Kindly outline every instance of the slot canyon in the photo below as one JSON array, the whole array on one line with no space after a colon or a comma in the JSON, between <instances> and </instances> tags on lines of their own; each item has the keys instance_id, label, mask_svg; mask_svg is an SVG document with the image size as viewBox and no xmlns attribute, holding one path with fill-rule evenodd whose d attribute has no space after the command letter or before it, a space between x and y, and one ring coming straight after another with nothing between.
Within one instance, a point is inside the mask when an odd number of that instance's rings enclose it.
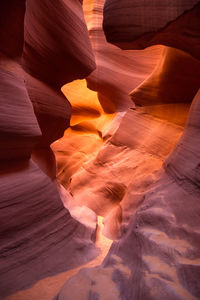
<instances>
[{"instance_id":1,"label":"slot canyon","mask_svg":"<svg viewBox=\"0 0 200 300\"><path fill-rule=\"evenodd\" d=\"M0 241L0 300L200 300L200 2L196 0L1 0L0 5Z\"/></svg>"}]
</instances>

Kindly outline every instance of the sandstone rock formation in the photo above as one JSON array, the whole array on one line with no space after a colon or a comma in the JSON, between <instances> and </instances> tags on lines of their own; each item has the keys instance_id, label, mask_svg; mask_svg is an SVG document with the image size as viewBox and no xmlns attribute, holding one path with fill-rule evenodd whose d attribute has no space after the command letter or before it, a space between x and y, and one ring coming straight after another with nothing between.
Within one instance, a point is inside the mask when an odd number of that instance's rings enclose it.
<instances>
[{"instance_id":1,"label":"sandstone rock formation","mask_svg":"<svg viewBox=\"0 0 200 300\"><path fill-rule=\"evenodd\" d=\"M122 51L113 45L107 43L102 29L104 0L96 1L84 0L83 7L95 58L96 64L96 68L87 78L87 88L85 81L76 81L66 85L61 89L72 105L71 129L65 132L64 138L53 144L53 149L55 153L58 164L58 177L61 183L67 188L69 184L71 176L81 167L83 163L95 157L103 141L112 135L119 125L121 118L129 107L136 106L128 95L134 87L135 88L142 83L144 79L150 75L160 58L163 50L161 46L156 46L140 51Z\"/></svg>"},{"instance_id":2,"label":"sandstone rock formation","mask_svg":"<svg viewBox=\"0 0 200 300\"><path fill-rule=\"evenodd\" d=\"M13 300L49 300L56 296L55 300L136 300L196 300L200 298L199 278L200 274L199 264L200 164L200 91L199 32L200 20L199 13L200 5L198 1L118 0L49 0L3 1L0 5L0 36L2 40L0 48L0 97L1 101L0 120L0 220L0 299ZM97 256L99 251L101 255L87 266L88 261ZM69 279L58 294L61 283ZM82 264L88 267L80 270Z\"/></svg>"},{"instance_id":3,"label":"sandstone rock formation","mask_svg":"<svg viewBox=\"0 0 200 300\"><path fill-rule=\"evenodd\" d=\"M124 49L143 49L150 45L160 44L180 49L191 54L193 56L198 59L200 58L199 43L199 15L200 5L198 0L184 1L175 0L175 1L166 0L161 2L158 0L152 0L147 2L144 0L141 1L137 0L131 1L106 0L104 10L104 21L103 25L106 37L108 41Z\"/></svg>"},{"instance_id":4,"label":"sandstone rock formation","mask_svg":"<svg viewBox=\"0 0 200 300\"><path fill-rule=\"evenodd\" d=\"M83 78L96 68L80 1L57 1L36 1L26 0L28 1L3 1L0 5L1 23L0 34L1 38L0 71L0 97L1 101L0 120L0 162L1 166L0 177L0 217L1 221L0 238L0 263L1 267L0 292L0 299L20 289L30 286L40 279L63 271L87 261L95 256L96 252L93 242L95 238L95 229L89 229L72 218L68 211L63 205L57 189L55 157L50 147L51 143L61 137L69 124L71 112L71 106L60 90L63 84L76 78Z\"/></svg>"},{"instance_id":5,"label":"sandstone rock formation","mask_svg":"<svg viewBox=\"0 0 200 300\"><path fill-rule=\"evenodd\" d=\"M94 57L89 39L86 25L84 19L81 2L79 0L59 1L55 3L55 1L41 1L38 3L33 0L28 0L26 3L26 11L24 23L24 37L25 39L23 55L23 67L30 73L37 78L54 86L60 89L62 85L75 79L81 78L85 78L95 67ZM38 38L38 32L40 32L40 38ZM54 22L51 20L57 20Z\"/></svg>"},{"instance_id":6,"label":"sandstone rock formation","mask_svg":"<svg viewBox=\"0 0 200 300\"><path fill-rule=\"evenodd\" d=\"M70 189L75 201L85 203L94 210L100 206L102 210L108 206L108 195L98 196L100 190L106 191L107 183L113 180L118 183L123 183L127 186L125 195L118 205L121 207L121 213L108 213L105 221L105 233L111 235L116 233L122 221L120 231L102 265L98 267L83 269L66 283L61 290L56 299L62 300L81 299L121 299L125 300L136 299L156 300L161 299L185 300L192 299L197 300L200 296L199 273L199 249L200 245L199 228L199 215L200 211L199 202L200 193L199 178L199 140L199 107L200 95L198 91L200 86L199 65L199 9L198 1L183 2L159 1L137 1L124 1L106 0L104 10L104 30L108 41L124 49L142 49L154 44L162 44L173 48L167 48L163 56L152 74L138 87L131 94L132 98L141 107L128 111L124 116L117 131L104 145L95 159L83 165L83 168L72 177ZM179 114L173 113L174 109L178 110ZM79 290L74 290L79 283ZM151 8L152 14L148 16ZM183 117L180 112L185 112ZM188 111L189 115L186 123Z\"/></svg>"},{"instance_id":7,"label":"sandstone rock formation","mask_svg":"<svg viewBox=\"0 0 200 300\"><path fill-rule=\"evenodd\" d=\"M104 1L93 1L85 0L83 6L94 53L97 66L96 70L87 78L88 87L93 90L98 92L98 98L105 112L110 113L110 112L123 111L133 106L133 103L128 95L131 90L136 87L152 72L160 57L162 51L162 47L154 47L140 51L123 51L112 45L107 43L102 29Z\"/></svg>"}]
</instances>

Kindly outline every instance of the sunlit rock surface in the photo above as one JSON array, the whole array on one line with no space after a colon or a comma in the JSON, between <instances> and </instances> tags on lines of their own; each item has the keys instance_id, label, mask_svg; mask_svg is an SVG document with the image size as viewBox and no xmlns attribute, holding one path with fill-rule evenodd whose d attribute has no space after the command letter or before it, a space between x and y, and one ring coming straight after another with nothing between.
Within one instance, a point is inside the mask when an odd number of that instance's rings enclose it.
<instances>
[{"instance_id":1,"label":"sunlit rock surface","mask_svg":"<svg viewBox=\"0 0 200 300\"><path fill-rule=\"evenodd\" d=\"M122 211L122 222L120 232L103 263L100 267L82 270L68 281L61 290L56 299L73 299L74 295L79 299L136 299L140 297L144 299L199 299L199 209L199 153L198 149L199 137L199 95L197 95L192 105L185 131L176 147L164 164L165 169L161 168L163 161L175 145L182 133L183 128L172 123L160 120L131 110L124 117L118 130L99 153L96 159L84 167L80 173L75 174L71 183L72 191L76 200L76 190L80 202L80 195L83 185L83 194L87 190L87 206L91 195L99 201L101 209L108 204L107 198L98 197L99 186L102 179L102 187L106 193L106 180L113 178L120 183L124 182L127 186L126 194L120 204ZM135 126L132 126L127 133L127 125L133 120ZM74 286L80 287L74 292ZM86 193L81 200L86 199ZM113 233L110 227L109 234Z\"/></svg>"},{"instance_id":2,"label":"sunlit rock surface","mask_svg":"<svg viewBox=\"0 0 200 300\"><path fill-rule=\"evenodd\" d=\"M97 153L104 140L110 137L117 129L124 114L128 108L136 106L129 95L130 92L139 85L149 76L160 59L162 55L163 50L161 46L155 46L143 51L123 51L112 45L107 43L105 37L102 27L104 1L94 1L84 0L83 7L95 58L96 64L96 68L87 78L87 87L85 81L75 81L69 84L63 86L62 91L69 100L72 106L71 129L66 131L63 138L53 144L53 149L56 155L58 171L58 177L63 186L68 187L72 175L81 167L83 163L93 158Z\"/></svg>"},{"instance_id":3,"label":"sunlit rock surface","mask_svg":"<svg viewBox=\"0 0 200 300\"><path fill-rule=\"evenodd\" d=\"M131 90L140 84L152 71L160 57L163 48L159 46L150 48L143 51L122 51L116 47L106 42L105 36L102 28L103 16L103 10L104 2L103 0L95 1L85 0L83 4L86 20L95 56L97 68L87 79L88 85L89 88L98 92L98 97L104 111L108 113L118 111L123 111L128 108L134 106L128 94Z\"/></svg>"},{"instance_id":4,"label":"sunlit rock surface","mask_svg":"<svg viewBox=\"0 0 200 300\"><path fill-rule=\"evenodd\" d=\"M129 94L137 106L140 106L141 111L149 113L161 118L175 123L179 125L184 125L187 119L190 104L198 90L200 85L200 64L199 60L195 59L190 55L174 48L166 47L163 51L162 57L154 70L149 77L148 77L136 88Z\"/></svg>"},{"instance_id":5,"label":"sunlit rock surface","mask_svg":"<svg viewBox=\"0 0 200 300\"><path fill-rule=\"evenodd\" d=\"M129 300L140 299L156 300L165 299L197 300L200 296L199 279L200 271L199 264L200 260L199 249L200 245L199 222L200 207L199 202L200 193L199 184L199 91L199 50L199 6L196 1L169 2L147 1L124 1L106 0L104 11L104 29L108 41L125 49L141 49L154 44L162 44L168 46L152 74L137 88L133 88L132 97L140 107L133 108L124 115L116 132L103 145L95 158L84 164L81 169L72 176L69 190L77 205L84 204L104 217L104 233L115 240L101 267L83 269L77 274L68 280L59 293L56 300L82 299L98 300L117 299ZM122 198L114 197L116 183L125 186L125 192Z\"/></svg>"}]
</instances>

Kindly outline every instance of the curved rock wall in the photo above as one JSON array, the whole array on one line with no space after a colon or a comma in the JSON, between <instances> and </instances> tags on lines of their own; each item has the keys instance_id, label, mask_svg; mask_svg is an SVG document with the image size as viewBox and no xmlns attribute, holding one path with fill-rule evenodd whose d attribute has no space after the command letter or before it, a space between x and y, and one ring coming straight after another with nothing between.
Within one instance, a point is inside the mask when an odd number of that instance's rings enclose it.
<instances>
[{"instance_id":1,"label":"curved rock wall","mask_svg":"<svg viewBox=\"0 0 200 300\"><path fill-rule=\"evenodd\" d=\"M77 78L84 78L96 67L80 1L57 1L55 6L55 1L3 1L0 5L0 35L1 39L0 70L0 99L1 103L0 118L0 161L1 167L0 174L1 178L0 185L0 212L1 226L0 233L0 263L1 267L0 292L0 299L18 290L32 285L40 279L63 271L87 261L97 254L92 241L94 230L88 229L73 219L63 205L57 189L55 157L50 147L51 143L61 137L69 124L71 112L71 105L60 91L62 84Z\"/></svg>"},{"instance_id":2,"label":"curved rock wall","mask_svg":"<svg viewBox=\"0 0 200 300\"><path fill-rule=\"evenodd\" d=\"M97 1L83 0L83 7L86 21L92 45L96 63L96 68L87 78L87 88L85 81L76 81L62 87L62 91L69 100L72 105L71 129L67 130L64 137L53 145L53 149L55 153L58 164L58 177L61 183L67 188L72 177L84 163L96 156L97 153L104 140L110 137L118 127L121 119L128 108L136 106L129 95L133 88L135 88L143 82L145 78L149 76L154 69L160 58L163 50L161 46L155 46L143 51L122 51L113 45L107 43L105 37L102 27L104 0Z\"/></svg>"},{"instance_id":3,"label":"curved rock wall","mask_svg":"<svg viewBox=\"0 0 200 300\"><path fill-rule=\"evenodd\" d=\"M175 0L177 1L165 0L161 2L158 0L153 0L146 2L145 0L141 1L135 0L130 2L129 0L112 0L114 1L106 0L104 10L104 21L103 25L107 41L116 45L123 49L143 49L151 45L160 44L180 49L191 54L193 56L198 59L200 58L199 43L199 28L200 24L199 17L200 5L198 0L185 1Z\"/></svg>"},{"instance_id":4,"label":"curved rock wall","mask_svg":"<svg viewBox=\"0 0 200 300\"><path fill-rule=\"evenodd\" d=\"M199 143L200 139L199 130L199 61L199 6L198 1L148 1L126 1L106 0L104 10L104 30L108 41L124 49L142 49L153 44L161 44L169 46L152 74L130 94L139 106L128 111L124 116L118 129L102 148L95 159L89 162L71 178L71 192L78 203L85 202L94 210L106 208L110 198L112 210L106 214L104 231L112 238L121 227L120 231L102 265L92 269L83 269L63 286L56 299L73 299L74 295L79 299L121 299L125 300L144 299L152 300L167 299L197 300L200 296L199 279L200 270L199 265L199 228L200 198L199 179ZM125 185L125 193L120 202L113 201L114 185L110 189L110 181ZM73 292L79 282L80 289ZM96 204L94 194L98 195ZM105 190L102 196L103 185ZM186 123L188 111L189 115Z\"/></svg>"},{"instance_id":5,"label":"curved rock wall","mask_svg":"<svg viewBox=\"0 0 200 300\"><path fill-rule=\"evenodd\" d=\"M102 26L103 18L103 11L104 1L95 1L85 0L83 6L85 13L87 25L95 56L97 67L95 71L87 78L88 87L93 90L98 92L98 98L105 112L109 113L119 111L124 111L128 108L134 106L128 94L132 89L136 87L152 72L160 57L162 50L159 46L150 48L143 51L123 51L112 45L107 43L105 37Z\"/></svg>"},{"instance_id":6,"label":"curved rock wall","mask_svg":"<svg viewBox=\"0 0 200 300\"><path fill-rule=\"evenodd\" d=\"M2 40L0 48L0 98L3 106L0 112L0 178L0 217L1 221L0 234L0 298L32 285L40 279L59 273L86 262L98 253L94 247L96 215L104 218L103 234L114 241L106 258L101 266L82 270L65 284L56 299L125 300L143 299L154 300L198 300L200 295L199 282L199 199L200 195L199 140L199 88L200 84L199 51L199 1L147 1L109 0L105 1L103 26L107 40L125 50L124 51L106 43L102 27L103 1L76 0L42 1L27 0L23 1L3 1L0 5L0 36ZM61 86L63 93L71 100L73 117L70 124L71 106L61 92ZM76 79L82 79L87 76L88 91L85 80L62 86ZM61 183L67 187L68 192L57 182L56 170ZM83 4L92 47L83 15ZM156 46L143 50L129 51L162 44L169 47ZM55 156L50 146L52 141L57 160L57 171ZM11 298L19 297L14 294Z\"/></svg>"}]
</instances>

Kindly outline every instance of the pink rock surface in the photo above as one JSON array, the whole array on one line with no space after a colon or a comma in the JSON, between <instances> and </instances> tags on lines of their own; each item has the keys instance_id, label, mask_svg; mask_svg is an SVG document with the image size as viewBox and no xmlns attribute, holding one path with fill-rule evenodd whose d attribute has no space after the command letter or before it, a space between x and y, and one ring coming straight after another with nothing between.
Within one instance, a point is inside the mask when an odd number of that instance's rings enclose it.
<instances>
[{"instance_id":1,"label":"pink rock surface","mask_svg":"<svg viewBox=\"0 0 200 300\"><path fill-rule=\"evenodd\" d=\"M166 120L183 126L186 122L190 105L200 85L200 64L199 60L195 59L190 55L174 48L166 47L163 51L162 57L152 73L136 88L129 94L136 105L140 105L140 110Z\"/></svg>"},{"instance_id":2,"label":"pink rock surface","mask_svg":"<svg viewBox=\"0 0 200 300\"><path fill-rule=\"evenodd\" d=\"M152 47L143 51L122 51L113 45L107 43L105 37L102 27L104 1L91 1L87 0L83 2L83 7L96 62L96 68L87 78L87 85L89 89L86 89L85 83L78 81L66 86L62 88L63 92L72 104L72 108L71 131L52 146L57 158L58 178L62 184L67 188L71 176L81 167L82 163L92 158L94 153L103 142L102 137L106 139L110 135L109 131L109 127L113 128L114 132L118 127L122 114L130 107L136 106L129 95L131 90L141 84L146 77L150 75L161 57L163 48L159 46Z\"/></svg>"},{"instance_id":3,"label":"pink rock surface","mask_svg":"<svg viewBox=\"0 0 200 300\"><path fill-rule=\"evenodd\" d=\"M197 300L200 296L200 287L199 282L200 270L199 266L200 254L199 218L200 208L199 199L200 195L199 150L199 93L193 98L199 87L199 62L187 54L175 49L169 48L165 57L147 80L133 92L139 104L152 106L152 111L145 111L137 108L125 114L118 129L112 137L103 145L96 158L83 165L82 169L73 176L70 185L70 191L74 198L74 202L88 206L93 210L106 217L106 223L110 223L106 229L114 232L119 225L121 217L122 223L119 233L102 265L95 268L83 269L69 280L65 284L58 295L57 300L86 299L95 300L99 299L120 300L140 299L157 300L163 299L184 300ZM183 50L194 57L199 59L199 4L195 1L169 2L147 1L123 1L107 0L104 9L104 28L108 41L125 49L141 49L153 44L162 44ZM177 119L163 116L170 108L164 105L176 104L187 113L189 106L183 108L184 103L192 101L188 119L184 130L184 117L180 122L181 126L177 126L178 120L182 118L181 113L177 114ZM126 185L126 193L117 204L118 197L114 197L112 205L109 205L115 190L114 184L110 185L110 181ZM159 116L152 113L153 108L157 105L164 110ZM116 209L118 213L112 213L112 209ZM176 107L172 105L171 112ZM74 289L79 285L79 290Z\"/></svg>"},{"instance_id":4,"label":"pink rock surface","mask_svg":"<svg viewBox=\"0 0 200 300\"><path fill-rule=\"evenodd\" d=\"M199 279L200 273L199 266L200 162L199 146L200 93L193 98L199 87L199 5L196 0L188 1L150 1L106 0L104 10L104 28L107 40L128 51L124 51L106 43L102 27L103 1L84 1L84 7L89 33L86 27L82 9L83 1L76 0L42 1L26 0L26 9L24 13L24 1L1 2L0 36L2 40L0 59L0 94L2 105L0 112L0 134L2 146L0 152L0 222L0 300L8 295L13 300L18 298L18 294L9 295L37 284L52 282L49 277L86 263L98 254L94 244L96 233L96 219L104 218L103 234L114 241L109 252L102 265L92 268L83 269L66 283L56 298L60 300L136 300L196 300L200 298ZM71 106L60 90L63 84L87 76L88 87L94 91L86 92L85 82L74 83L61 89L72 103L72 119L71 126L60 140L70 121ZM33 295L29 289L28 300L40 300L44 293ZM163 47L157 46L136 52L130 49L141 49L158 44L169 46L162 54ZM25 300L27 295L21 291L19 298ZM56 180L56 156L57 162L57 174L62 185ZM24 72L20 67L21 56ZM94 56L98 67L95 71ZM105 252L103 243L101 249L104 256ZM189 117L184 130L188 110ZM53 148L53 154L50 144L55 141ZM98 228L97 237L102 235ZM131 90L131 95L136 107L129 96Z\"/></svg>"},{"instance_id":5,"label":"pink rock surface","mask_svg":"<svg viewBox=\"0 0 200 300\"><path fill-rule=\"evenodd\" d=\"M164 104L191 103L200 86L200 64L199 60L195 59L190 55L182 51L178 50L174 48L166 47L163 52L162 57L152 73L145 81L130 93L130 95L135 103L144 106Z\"/></svg>"},{"instance_id":6,"label":"pink rock surface","mask_svg":"<svg viewBox=\"0 0 200 300\"><path fill-rule=\"evenodd\" d=\"M25 83L27 88L28 94L33 105L34 111L35 114L42 133L42 137L41 142L36 147L43 147L49 145L53 142L62 137L64 133L65 129L69 127L71 112L71 105L61 92L56 90L52 88L46 84L27 74L25 74Z\"/></svg>"},{"instance_id":7,"label":"pink rock surface","mask_svg":"<svg viewBox=\"0 0 200 300\"><path fill-rule=\"evenodd\" d=\"M128 186L126 194L121 202L123 218L120 233L113 244L102 266L91 269L83 269L64 285L56 299L71 300L76 295L77 299L122 299L127 300L140 298L156 300L161 299L191 299L198 300L200 295L199 284L199 213L200 209L199 202L199 168L197 162L199 162L199 130L197 134L199 123L199 94L191 107L189 118L184 134L171 154L164 164L164 169L161 168L162 161L173 148L181 133L181 128L165 121L160 121L149 116L140 116L137 111L130 111L123 119L118 130L105 147L104 151L100 151L95 162L84 167L85 171L74 176L75 191L81 190L81 186L90 182L90 187L86 188L90 198L89 189L93 189L93 204L97 195L95 180L100 181L97 175L103 174L102 186L106 189L106 178L112 178L124 183ZM127 133L127 124L130 124L130 119L134 120L134 125ZM107 202L101 197L101 208ZM79 284L79 291L74 292L74 287ZM86 172L90 178L86 178ZM120 151L114 150L120 148Z\"/></svg>"},{"instance_id":8,"label":"pink rock surface","mask_svg":"<svg viewBox=\"0 0 200 300\"><path fill-rule=\"evenodd\" d=\"M15 73L7 70L3 68L0 68L0 88L1 100L0 121L0 159L20 159L30 157L31 152L34 147L39 141L41 136L41 132L36 119L24 82L24 80Z\"/></svg>"},{"instance_id":9,"label":"pink rock surface","mask_svg":"<svg viewBox=\"0 0 200 300\"><path fill-rule=\"evenodd\" d=\"M54 1L42 1L38 2L26 0L28 1L3 1L0 5L1 24L0 35L2 41L0 49L0 99L1 103L0 116L0 196L0 218L1 222L0 237L0 263L1 267L0 282L0 300L18 290L27 288L42 278L54 275L79 265L85 263L97 254L94 244L96 228L88 228L72 218L69 212L64 206L57 190L55 157L50 147L51 143L61 137L69 125L71 110L71 106L60 90L62 85L68 81L87 76L95 67L94 59L80 1L60 1L55 5ZM22 52L23 47L23 68L27 70L24 72L20 65Z\"/></svg>"},{"instance_id":10,"label":"pink rock surface","mask_svg":"<svg viewBox=\"0 0 200 300\"><path fill-rule=\"evenodd\" d=\"M182 137L171 155L169 156L164 165L166 172L176 180L178 184L189 192L193 194L199 193L200 173L200 154L198 150L199 146L200 110L200 90L195 97L191 106L190 112L184 133Z\"/></svg>"},{"instance_id":11,"label":"pink rock surface","mask_svg":"<svg viewBox=\"0 0 200 300\"><path fill-rule=\"evenodd\" d=\"M71 195L73 195L73 203L80 206L85 204L98 215L106 217L112 209L116 208L120 203L123 211L123 199L126 198L125 193L131 189L135 194L136 199L155 179L155 174L160 168L164 159L171 151L182 134L182 128L166 122L132 110L129 110L123 118L118 129L108 141L104 145L100 150L95 158L83 164L82 168L72 176L69 188ZM162 147L159 146L162 142Z\"/></svg>"},{"instance_id":12,"label":"pink rock surface","mask_svg":"<svg viewBox=\"0 0 200 300\"><path fill-rule=\"evenodd\" d=\"M61 88L62 85L75 79L86 77L95 67L94 59L88 33L83 14L81 4L79 0L60 0L56 2L52 0L44 0L42 1L26 0L26 10L24 28L24 39L23 66L27 72L39 79L55 87Z\"/></svg>"},{"instance_id":13,"label":"pink rock surface","mask_svg":"<svg viewBox=\"0 0 200 300\"><path fill-rule=\"evenodd\" d=\"M93 231L87 229L72 218L67 210L63 206L58 193L51 181L32 161L25 161L12 164L5 163L1 170L0 191L1 195L0 212L1 225L0 234L1 271L0 290L0 299L2 299L7 295L31 285L40 279L63 271L76 266L90 259L96 255L94 247L91 240Z\"/></svg>"},{"instance_id":14,"label":"pink rock surface","mask_svg":"<svg viewBox=\"0 0 200 300\"><path fill-rule=\"evenodd\" d=\"M83 7L85 12L86 20L93 49L95 57L97 68L87 79L88 85L89 88L98 92L98 98L105 112L110 113L117 111L123 111L134 105L128 95L131 90L136 87L152 72L160 57L163 48L159 46L150 48L143 51L122 51L113 45L107 43L105 37L102 26L103 18L103 8L104 0L96 1L85 0L83 3Z\"/></svg>"}]
</instances>

